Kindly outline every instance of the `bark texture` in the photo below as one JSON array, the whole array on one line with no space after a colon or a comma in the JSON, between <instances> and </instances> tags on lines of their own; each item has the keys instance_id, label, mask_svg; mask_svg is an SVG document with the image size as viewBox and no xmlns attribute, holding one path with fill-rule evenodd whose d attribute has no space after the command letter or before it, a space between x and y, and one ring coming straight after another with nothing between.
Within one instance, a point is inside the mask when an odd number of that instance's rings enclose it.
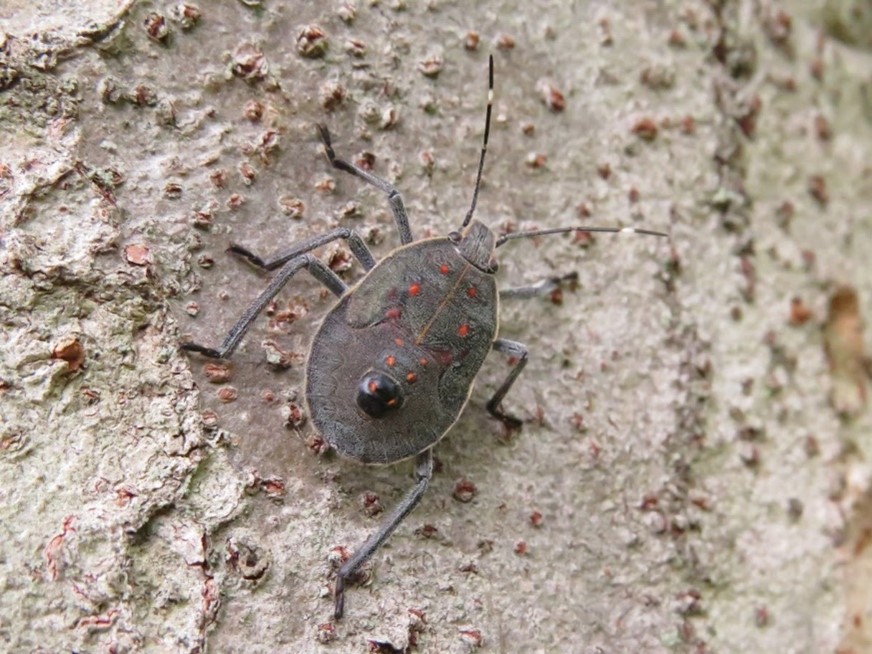
<instances>
[{"instance_id":1,"label":"bark texture","mask_svg":"<svg viewBox=\"0 0 872 654\"><path fill-rule=\"evenodd\" d=\"M872 296L872 13L867 2L460 2L108 2L6 1L0 9L0 592L0 649L11 651L216 652L601 652L823 652L868 650L872 557L866 547L872 518L864 322ZM337 225L359 228L379 257L398 243L385 196L328 167L314 125L328 123L338 153L395 182L404 195L416 238L456 230L469 206L483 127L488 53L496 58L494 122L477 217L500 231L573 225L633 225L668 231L671 239L561 236L509 243L499 250L504 287L578 270L578 289L501 306L501 336L528 344L531 361L504 404L526 422L520 434L505 434L482 407L510 369L496 352L484 366L465 414L437 448L437 472L425 500L373 560L364 585L348 590L345 620L332 622L332 566L363 539L412 484L411 463L372 469L331 457L305 422L302 369L309 338L332 298L305 275L293 280L225 366L179 352L181 337L216 344L269 279L224 252L231 240L264 255ZM362 272L340 242L318 253L351 284Z\"/></svg>"}]
</instances>

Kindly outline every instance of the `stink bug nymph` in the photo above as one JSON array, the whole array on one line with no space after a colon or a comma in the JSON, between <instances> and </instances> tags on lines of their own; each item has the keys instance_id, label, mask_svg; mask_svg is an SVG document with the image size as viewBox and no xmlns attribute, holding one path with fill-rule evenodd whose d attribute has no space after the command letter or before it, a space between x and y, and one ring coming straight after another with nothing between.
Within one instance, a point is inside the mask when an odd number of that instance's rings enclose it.
<instances>
[{"instance_id":1,"label":"stink bug nymph","mask_svg":"<svg viewBox=\"0 0 872 654\"><path fill-rule=\"evenodd\" d=\"M366 464L388 464L415 456L416 483L380 526L336 572L334 617L343 615L345 583L380 546L416 506L427 488L433 471L432 448L454 424L468 400L475 376L491 348L516 360L514 367L486 405L490 414L514 428L521 422L501 409L502 400L526 365L528 352L524 344L497 337L499 300L548 294L573 275L547 279L532 286L497 290L495 250L509 240L572 232L624 232L666 236L658 231L612 227L569 227L510 233L500 237L473 216L480 188L491 120L493 93L493 60L490 56L485 130L471 205L458 231L442 237L414 241L401 194L392 184L336 156L326 126L317 128L331 166L350 174L386 193L402 244L377 263L358 232L341 227L307 239L267 260L236 244L228 249L263 270L279 269L269 285L247 309L218 349L187 342L181 347L216 359L230 356L257 315L298 271L304 268L339 299L326 315L312 340L306 366L306 398L312 425L339 454ZM343 238L367 273L350 288L328 267L310 253L318 247Z\"/></svg>"}]
</instances>

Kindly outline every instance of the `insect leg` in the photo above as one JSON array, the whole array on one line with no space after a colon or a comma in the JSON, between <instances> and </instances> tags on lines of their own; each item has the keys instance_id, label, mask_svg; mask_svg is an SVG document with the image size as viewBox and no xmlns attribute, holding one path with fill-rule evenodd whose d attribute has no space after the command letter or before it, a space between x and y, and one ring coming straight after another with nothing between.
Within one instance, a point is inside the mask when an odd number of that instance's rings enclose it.
<instances>
[{"instance_id":1,"label":"insect leg","mask_svg":"<svg viewBox=\"0 0 872 654\"><path fill-rule=\"evenodd\" d=\"M368 172L353 164L337 158L333 149L329 131L325 125L319 123L318 128L321 139L324 145L328 159L333 167L351 174L386 193L400 236L401 244L410 244L413 240L404 203L401 195L397 188L387 181Z\"/></svg>"},{"instance_id":2,"label":"insect leg","mask_svg":"<svg viewBox=\"0 0 872 654\"><path fill-rule=\"evenodd\" d=\"M511 299L527 299L548 294L558 289L563 282L577 283L578 277L578 272L573 272L562 276L546 278L535 284L528 286L507 288L499 291L500 300Z\"/></svg>"},{"instance_id":3,"label":"insect leg","mask_svg":"<svg viewBox=\"0 0 872 654\"><path fill-rule=\"evenodd\" d=\"M304 268L336 296L341 296L347 288L344 282L328 267L318 259L310 255L306 254L290 260L286 263L270 282L268 286L245 311L242 316L232 328L220 347L216 349L193 343L181 343L181 348L188 351L198 352L210 358L225 358L232 353L257 316L284 286L300 269Z\"/></svg>"},{"instance_id":4,"label":"insect leg","mask_svg":"<svg viewBox=\"0 0 872 654\"><path fill-rule=\"evenodd\" d=\"M294 258L333 241L340 239L346 239L353 254L361 264L365 270L370 270L375 264L375 259L359 234L352 229L340 227L325 233L314 236L295 244L290 249L265 260L244 247L234 243L230 244L228 250L247 259L251 264L269 271L279 267Z\"/></svg>"},{"instance_id":5,"label":"insect leg","mask_svg":"<svg viewBox=\"0 0 872 654\"><path fill-rule=\"evenodd\" d=\"M500 406L503 399L526 365L528 353L526 346L521 343L505 339L497 338L493 344L493 349L513 358L517 361L508 376L490 399L486 406L489 413L500 420L509 428L517 428L521 426L521 420L503 412Z\"/></svg>"},{"instance_id":6,"label":"insect leg","mask_svg":"<svg viewBox=\"0 0 872 654\"><path fill-rule=\"evenodd\" d=\"M356 572L377 550L417 505L429 485L433 470L432 450L428 449L416 456L415 470L416 484L406 495L383 522L376 532L371 535L338 570L335 585L334 596L335 602L334 615L337 620L342 617L344 610L344 593L346 580Z\"/></svg>"}]
</instances>

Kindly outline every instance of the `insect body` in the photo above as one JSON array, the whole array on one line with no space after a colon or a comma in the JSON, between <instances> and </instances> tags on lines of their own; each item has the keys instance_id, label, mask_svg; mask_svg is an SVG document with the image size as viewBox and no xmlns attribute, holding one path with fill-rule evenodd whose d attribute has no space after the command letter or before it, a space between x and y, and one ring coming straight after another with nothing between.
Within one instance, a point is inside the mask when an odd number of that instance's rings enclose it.
<instances>
[{"instance_id":1,"label":"insect body","mask_svg":"<svg viewBox=\"0 0 872 654\"><path fill-rule=\"evenodd\" d=\"M337 571L334 616L343 615L345 583L379 547L421 500L433 471L432 448L454 424L467 401L478 370L491 348L515 359L514 367L487 404L488 412L511 427L519 426L521 421L503 412L500 403L528 361L524 344L497 337L499 298L525 298L549 293L575 274L548 279L532 286L497 291L495 250L508 241L533 236L573 232L626 232L666 236L658 231L610 227L569 227L513 233L498 237L484 224L472 218L480 186L489 133L493 87L493 59L489 59L489 91L484 137L472 203L460 230L443 237L414 242L401 195L390 183L335 156L328 129L318 126L331 165L382 190L387 196L403 244L378 263L356 231L342 227L303 241L271 259L263 259L238 244L228 248L260 268L278 271L268 286L247 309L218 349L187 342L181 347L214 358L229 357L257 315L298 271L304 268L340 299L324 318L311 345L306 368L306 396L312 424L332 447L344 456L365 463L391 463L415 456L416 483L380 526ZM340 238L345 240L367 274L351 289L310 251Z\"/></svg>"},{"instance_id":2,"label":"insect body","mask_svg":"<svg viewBox=\"0 0 872 654\"><path fill-rule=\"evenodd\" d=\"M422 240L398 249L372 269L357 287L348 292L326 316L312 344L307 367L306 393L314 426L339 453L366 463L390 463L416 455L436 443L457 419L468 397L472 382L492 344L497 330L497 291L489 260L494 236L483 224L474 221L463 236Z\"/></svg>"}]
</instances>

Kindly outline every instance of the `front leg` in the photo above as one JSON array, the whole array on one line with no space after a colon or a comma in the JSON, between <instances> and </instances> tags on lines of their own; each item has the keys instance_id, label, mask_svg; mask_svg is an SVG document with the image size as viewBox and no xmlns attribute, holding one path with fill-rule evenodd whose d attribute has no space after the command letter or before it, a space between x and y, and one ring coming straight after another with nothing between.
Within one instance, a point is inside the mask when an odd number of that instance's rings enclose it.
<instances>
[{"instance_id":1,"label":"front leg","mask_svg":"<svg viewBox=\"0 0 872 654\"><path fill-rule=\"evenodd\" d=\"M318 129L328 159L333 167L355 176L367 183L377 188L387 195L388 199L400 236L401 243L405 245L413 241L407 214L402 197L398 189L391 183L366 171L355 165L344 160L337 158L333 148L329 131L325 125L319 124Z\"/></svg>"},{"instance_id":2,"label":"front leg","mask_svg":"<svg viewBox=\"0 0 872 654\"><path fill-rule=\"evenodd\" d=\"M527 299L535 297L547 295L560 288L562 284L567 282L571 285L577 284L578 280L578 272L572 272L564 275L546 278L535 284L527 286L502 289L499 292L500 300L513 299Z\"/></svg>"}]
</instances>

